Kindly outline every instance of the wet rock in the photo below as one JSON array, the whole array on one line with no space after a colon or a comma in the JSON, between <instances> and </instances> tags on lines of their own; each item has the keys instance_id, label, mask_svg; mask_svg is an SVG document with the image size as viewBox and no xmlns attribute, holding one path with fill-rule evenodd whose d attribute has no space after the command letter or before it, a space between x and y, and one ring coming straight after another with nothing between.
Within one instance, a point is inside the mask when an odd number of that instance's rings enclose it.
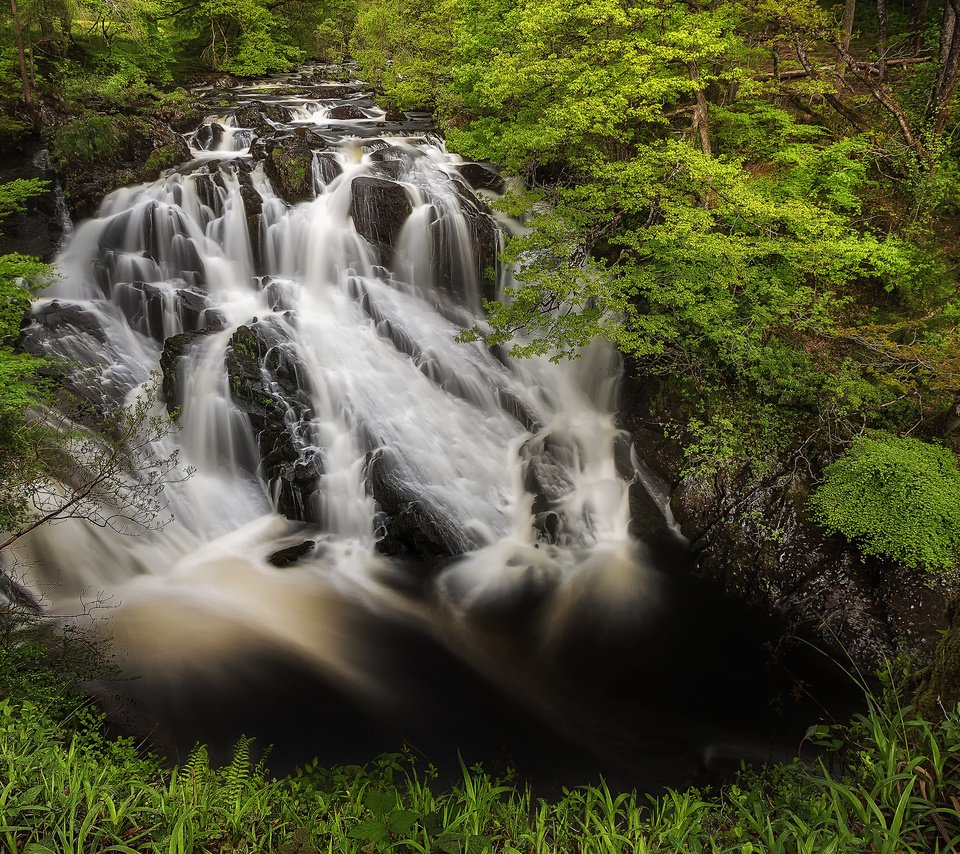
<instances>
[{"instance_id":1,"label":"wet rock","mask_svg":"<svg viewBox=\"0 0 960 854\"><path fill-rule=\"evenodd\" d=\"M361 176L352 181L350 213L357 231L379 250L383 263L388 262L404 222L412 211L412 205L405 189L398 183L380 178Z\"/></svg>"},{"instance_id":2,"label":"wet rock","mask_svg":"<svg viewBox=\"0 0 960 854\"><path fill-rule=\"evenodd\" d=\"M276 124L281 124L289 121L290 117L289 110L282 106L257 100L244 105L237 109L234 114L234 122L237 127L247 128L259 131L271 131Z\"/></svg>"},{"instance_id":3,"label":"wet rock","mask_svg":"<svg viewBox=\"0 0 960 854\"><path fill-rule=\"evenodd\" d=\"M226 186L220 171L220 161L212 161L203 172L196 173L194 178L197 194L201 203L210 209L214 216L219 218L223 213L223 195L226 191Z\"/></svg>"},{"instance_id":4,"label":"wet rock","mask_svg":"<svg viewBox=\"0 0 960 854\"><path fill-rule=\"evenodd\" d=\"M201 148L207 150L215 150L219 145L223 138L225 131L224 127L218 123L214 123L201 125L197 130L195 134L194 141L197 148Z\"/></svg>"},{"instance_id":5,"label":"wet rock","mask_svg":"<svg viewBox=\"0 0 960 854\"><path fill-rule=\"evenodd\" d=\"M337 120L354 120L367 118L366 112L354 105L340 105L331 109L328 114L329 118Z\"/></svg>"},{"instance_id":6,"label":"wet rock","mask_svg":"<svg viewBox=\"0 0 960 854\"><path fill-rule=\"evenodd\" d=\"M78 304L55 300L37 307L20 334L17 347L20 351L41 357L52 355L56 357L38 370L39 375L51 379L58 408L77 422L111 436L116 428L116 411L123 405L130 390L147 379L147 370L137 373L124 365L107 332L108 316L85 303Z\"/></svg>"},{"instance_id":7,"label":"wet rock","mask_svg":"<svg viewBox=\"0 0 960 854\"><path fill-rule=\"evenodd\" d=\"M486 189L499 194L505 190L505 180L489 166L479 163L466 163L457 167L460 173L474 189Z\"/></svg>"},{"instance_id":8,"label":"wet rock","mask_svg":"<svg viewBox=\"0 0 960 854\"><path fill-rule=\"evenodd\" d=\"M376 546L379 553L393 556L428 557L451 556L464 553L470 546L469 542L451 527L449 521L419 495L404 476L395 453L390 448L381 448L367 456L367 484L381 511L379 526L383 533Z\"/></svg>"},{"instance_id":9,"label":"wet rock","mask_svg":"<svg viewBox=\"0 0 960 854\"><path fill-rule=\"evenodd\" d=\"M316 545L315 540L307 540L300 543L275 551L268 556L267 561L272 565L279 568L284 568L295 564L305 557L312 553Z\"/></svg>"},{"instance_id":10,"label":"wet rock","mask_svg":"<svg viewBox=\"0 0 960 854\"><path fill-rule=\"evenodd\" d=\"M298 285L290 280L276 279L270 276L264 276L261 280L261 288L265 293L268 304L273 311L291 311L297 308L300 289Z\"/></svg>"},{"instance_id":11,"label":"wet rock","mask_svg":"<svg viewBox=\"0 0 960 854\"><path fill-rule=\"evenodd\" d=\"M53 259L63 238L62 195L58 198L59 181L53 169L50 156L37 139L30 139L21 143L26 150L9 152L0 158L0 183L20 179L40 179L48 182L44 190L23 203L23 210L14 212L4 218L0 232L0 255L16 252L49 261Z\"/></svg>"},{"instance_id":12,"label":"wet rock","mask_svg":"<svg viewBox=\"0 0 960 854\"><path fill-rule=\"evenodd\" d=\"M316 451L317 441L309 422L313 412L310 397L304 385L306 374L299 357L283 329L275 322L264 320L239 327L231 338L225 359L231 397L237 408L247 416L257 440L260 458L258 473L277 497L278 512L290 519L319 522L319 493L322 459Z\"/></svg>"},{"instance_id":13,"label":"wet rock","mask_svg":"<svg viewBox=\"0 0 960 854\"><path fill-rule=\"evenodd\" d=\"M161 374L161 391L167 411L172 415L178 412L182 408L185 398L185 384L184 362L191 355L194 348L202 338L220 330L223 327L215 323L205 328L181 333L166 339L159 363Z\"/></svg>"},{"instance_id":14,"label":"wet rock","mask_svg":"<svg viewBox=\"0 0 960 854\"><path fill-rule=\"evenodd\" d=\"M305 128L299 128L291 134L276 135L264 140L258 140L250 150L255 159L263 159L265 172L280 196L291 204L311 198L314 196L312 167L314 151L325 149L326 143L322 137Z\"/></svg>"},{"instance_id":15,"label":"wet rock","mask_svg":"<svg viewBox=\"0 0 960 854\"><path fill-rule=\"evenodd\" d=\"M397 159L393 160L385 160L374 163L374 169L379 176L394 181L399 181L406 170L407 164L402 160Z\"/></svg>"},{"instance_id":16,"label":"wet rock","mask_svg":"<svg viewBox=\"0 0 960 854\"><path fill-rule=\"evenodd\" d=\"M320 153L315 155L320 179L324 185L328 185L340 175L342 174L343 170L335 155L331 153Z\"/></svg>"},{"instance_id":17,"label":"wet rock","mask_svg":"<svg viewBox=\"0 0 960 854\"><path fill-rule=\"evenodd\" d=\"M455 241L462 240L459 232L451 231L447 218L436 216L429 226L434 244L435 274L437 285L451 296L456 302L473 310L479 309L481 305L479 298L490 300L496 299L499 276L499 232L495 221L487 209L474 195L466 184L456 180L454 184L460 209L466 221L468 232L471 270L467 270L462 266L465 262L460 249ZM474 278L477 285L471 284Z\"/></svg>"},{"instance_id":18,"label":"wet rock","mask_svg":"<svg viewBox=\"0 0 960 854\"><path fill-rule=\"evenodd\" d=\"M539 420L526 404L521 401L514 393L503 387L496 389L496 396L500 408L514 418L530 433L535 433L541 429L542 425Z\"/></svg>"},{"instance_id":19,"label":"wet rock","mask_svg":"<svg viewBox=\"0 0 960 854\"><path fill-rule=\"evenodd\" d=\"M113 301L123 312L132 327L162 343L169 335L185 331L196 331L210 326L218 327L222 317L205 294L186 288L173 288L154 283L138 282L123 282L116 285L113 292Z\"/></svg>"},{"instance_id":20,"label":"wet rock","mask_svg":"<svg viewBox=\"0 0 960 854\"><path fill-rule=\"evenodd\" d=\"M386 145L371 152L370 157L371 162L375 164L376 171L388 178L395 180L400 179L413 162L426 156L422 151L396 146Z\"/></svg>"},{"instance_id":21,"label":"wet rock","mask_svg":"<svg viewBox=\"0 0 960 854\"><path fill-rule=\"evenodd\" d=\"M174 205L164 205L152 200L142 207L127 210L113 217L102 230L98 244L104 266L98 279L106 297L111 297L113 283L137 280L155 280L163 277L158 262L164 260L171 275L181 278L190 286L202 288L205 280L204 263L192 234L196 234L191 221L182 209Z\"/></svg>"},{"instance_id":22,"label":"wet rock","mask_svg":"<svg viewBox=\"0 0 960 854\"><path fill-rule=\"evenodd\" d=\"M427 156L424 152L418 149L409 148L391 145L383 145L370 153L370 160L374 162L399 161L409 163L423 158Z\"/></svg>"},{"instance_id":23,"label":"wet rock","mask_svg":"<svg viewBox=\"0 0 960 854\"><path fill-rule=\"evenodd\" d=\"M240 188L240 193L244 208L245 214L248 219L259 216L262 212L263 198L253 185L250 164L241 160L235 170Z\"/></svg>"},{"instance_id":24,"label":"wet rock","mask_svg":"<svg viewBox=\"0 0 960 854\"><path fill-rule=\"evenodd\" d=\"M476 266L481 297L487 300L495 300L497 296L497 287L499 279L499 232L494 218L474 195L460 192L461 208L467 219L469 226L473 255Z\"/></svg>"},{"instance_id":25,"label":"wet rock","mask_svg":"<svg viewBox=\"0 0 960 854\"><path fill-rule=\"evenodd\" d=\"M324 82L322 78L317 82L317 74L313 79L317 84L313 92L314 97L320 100L340 100L351 97L360 91L360 86L356 84L344 84Z\"/></svg>"},{"instance_id":26,"label":"wet rock","mask_svg":"<svg viewBox=\"0 0 960 854\"><path fill-rule=\"evenodd\" d=\"M34 324L53 333L58 329L64 330L68 329L88 335L102 343L106 343L107 337L99 319L95 313L82 305L54 300L36 308L31 317ZM21 340L21 349L33 355L43 355L43 351L32 346L33 339L28 337Z\"/></svg>"},{"instance_id":27,"label":"wet rock","mask_svg":"<svg viewBox=\"0 0 960 854\"><path fill-rule=\"evenodd\" d=\"M569 526L562 504L574 487L569 472L579 466L580 450L572 438L551 432L538 434L525 441L519 450L524 487L534 498L532 508L534 518L533 523L540 540L550 543L559 543L568 530L575 530L576 526Z\"/></svg>"}]
</instances>

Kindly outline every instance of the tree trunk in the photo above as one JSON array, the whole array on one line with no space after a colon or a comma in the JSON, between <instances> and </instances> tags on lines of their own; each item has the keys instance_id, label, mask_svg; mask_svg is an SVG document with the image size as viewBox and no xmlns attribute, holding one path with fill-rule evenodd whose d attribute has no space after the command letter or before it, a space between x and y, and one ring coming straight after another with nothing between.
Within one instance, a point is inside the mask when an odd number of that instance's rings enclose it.
<instances>
[{"instance_id":1,"label":"tree trunk","mask_svg":"<svg viewBox=\"0 0 960 854\"><path fill-rule=\"evenodd\" d=\"M856 0L845 0L842 27L842 43L845 50L849 49L849 47L852 37L856 7Z\"/></svg>"},{"instance_id":2,"label":"tree trunk","mask_svg":"<svg viewBox=\"0 0 960 854\"><path fill-rule=\"evenodd\" d=\"M949 116L949 103L956 89L960 70L960 10L958 6L959 0L950 0L945 4L938 56L938 66L935 80L926 112L926 120L934 137L942 134Z\"/></svg>"},{"instance_id":3,"label":"tree trunk","mask_svg":"<svg viewBox=\"0 0 960 854\"><path fill-rule=\"evenodd\" d=\"M700 83L699 67L696 61L692 60L689 64L690 79L694 84L696 92L696 104L694 112L693 127L694 132L698 134L703 153L708 156L712 156L712 147L710 137L708 104Z\"/></svg>"},{"instance_id":4,"label":"tree trunk","mask_svg":"<svg viewBox=\"0 0 960 854\"><path fill-rule=\"evenodd\" d=\"M33 45L28 33L27 47L28 49L28 58L29 76L31 85L35 90L36 86L36 76Z\"/></svg>"},{"instance_id":5,"label":"tree trunk","mask_svg":"<svg viewBox=\"0 0 960 854\"><path fill-rule=\"evenodd\" d=\"M11 7L15 31L18 55L18 60L22 83L24 102L27 106L31 106L32 102L32 90L24 46L23 33L24 28L21 22L18 9L17 0L11 0Z\"/></svg>"},{"instance_id":6,"label":"tree trunk","mask_svg":"<svg viewBox=\"0 0 960 854\"><path fill-rule=\"evenodd\" d=\"M916 54L923 46L923 34L929 15L929 0L913 0L912 7L911 27L913 34L913 49Z\"/></svg>"},{"instance_id":7,"label":"tree trunk","mask_svg":"<svg viewBox=\"0 0 960 854\"><path fill-rule=\"evenodd\" d=\"M877 10L879 26L878 65L878 77L880 82L884 81L886 75L889 44L889 25L887 9L887 0L877 0Z\"/></svg>"}]
</instances>

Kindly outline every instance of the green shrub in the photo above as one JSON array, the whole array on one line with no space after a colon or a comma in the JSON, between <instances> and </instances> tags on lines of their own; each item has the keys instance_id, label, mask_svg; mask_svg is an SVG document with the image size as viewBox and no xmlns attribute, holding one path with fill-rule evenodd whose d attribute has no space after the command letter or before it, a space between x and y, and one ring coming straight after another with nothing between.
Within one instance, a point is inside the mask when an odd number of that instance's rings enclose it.
<instances>
[{"instance_id":1,"label":"green shrub","mask_svg":"<svg viewBox=\"0 0 960 854\"><path fill-rule=\"evenodd\" d=\"M89 115L73 121L58 129L53 135L52 148L55 155L62 164L77 162L93 163L104 158L109 158L116 154L119 145L117 130L114 119L103 115Z\"/></svg>"},{"instance_id":2,"label":"green shrub","mask_svg":"<svg viewBox=\"0 0 960 854\"><path fill-rule=\"evenodd\" d=\"M909 567L918 567L929 571L948 570L960 563L960 468L955 454L947 448L911 438L897 437L881 430L855 439L848 453L827 468L824 481L811 498L809 504L815 517L828 531L840 533L856 543L865 554L893 559Z\"/></svg>"}]
</instances>

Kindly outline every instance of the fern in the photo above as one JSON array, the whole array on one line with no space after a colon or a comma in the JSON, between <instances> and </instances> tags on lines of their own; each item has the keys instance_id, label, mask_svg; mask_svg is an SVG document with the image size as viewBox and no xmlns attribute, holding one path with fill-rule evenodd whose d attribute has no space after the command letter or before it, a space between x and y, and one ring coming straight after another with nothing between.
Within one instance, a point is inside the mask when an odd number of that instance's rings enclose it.
<instances>
[{"instance_id":1,"label":"fern","mask_svg":"<svg viewBox=\"0 0 960 854\"><path fill-rule=\"evenodd\" d=\"M204 802L209 782L209 754L205 745L198 744L191 751L186 762L179 771L179 778L184 787L184 792L190 792L192 796L192 802L196 805Z\"/></svg>"},{"instance_id":2,"label":"fern","mask_svg":"<svg viewBox=\"0 0 960 854\"><path fill-rule=\"evenodd\" d=\"M250 756L253 739L242 735L238 742L231 763L223 770L224 788L224 798L230 806L235 809L240 806L246 790L253 779Z\"/></svg>"}]
</instances>

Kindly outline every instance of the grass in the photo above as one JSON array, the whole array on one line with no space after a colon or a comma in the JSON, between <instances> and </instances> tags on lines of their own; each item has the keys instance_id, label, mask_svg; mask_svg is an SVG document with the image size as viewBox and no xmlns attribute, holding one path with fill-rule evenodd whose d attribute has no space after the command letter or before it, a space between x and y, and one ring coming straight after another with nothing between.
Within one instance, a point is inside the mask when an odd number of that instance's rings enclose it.
<instances>
[{"instance_id":1,"label":"grass","mask_svg":"<svg viewBox=\"0 0 960 854\"><path fill-rule=\"evenodd\" d=\"M493 779L480 769L463 767L459 785L438 790L435 769L418 767L411 756L386 756L367 767L320 768L314 763L285 778L271 778L264 761L253 761L250 740L241 740L229 765L213 768L203 747L197 747L183 766L171 769L129 740L104 737L101 717L84 708L63 719L32 700L0 701L0 851L18 854L77 852L164 852L283 852L287 854L394 851L448 854L590 852L602 853L697 852L828 854L872 852L879 854L932 854L960 851L960 713L938 724L920 719L890 691L884 698L869 698L867 712L843 729L812 728L810 738L831 747L819 760L740 773L738 780L717 790L669 791L656 798L611 791L604 783L567 790L556 800L533 799L528 788L512 779Z\"/></svg>"}]
</instances>

